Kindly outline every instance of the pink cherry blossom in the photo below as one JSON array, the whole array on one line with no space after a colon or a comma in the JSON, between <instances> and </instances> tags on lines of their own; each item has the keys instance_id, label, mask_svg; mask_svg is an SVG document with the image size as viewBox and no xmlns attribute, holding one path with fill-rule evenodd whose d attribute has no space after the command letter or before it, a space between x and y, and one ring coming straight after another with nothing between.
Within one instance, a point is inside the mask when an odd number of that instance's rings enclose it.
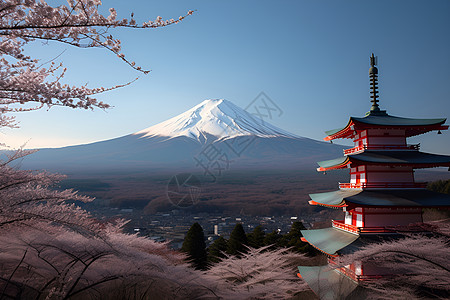
<instances>
[{"instance_id":1,"label":"pink cherry blossom","mask_svg":"<svg viewBox=\"0 0 450 300\"><path fill-rule=\"evenodd\" d=\"M111 29L122 27L133 29L140 28L158 28L177 23L194 12L190 11L176 21L172 19L166 20L159 16L153 21L142 22L140 26L132 15L130 19L117 19L117 11L113 8L109 8L109 15L105 17L99 13L98 8L102 3L98 0L68 0L66 5L52 6L43 0L5 0L0 2L0 126L16 127L15 118L5 114L39 109L43 107L62 106L77 108L91 109L95 107L106 109L111 106L96 99L96 95L102 93L128 85L131 82L106 88L102 87L92 88L85 86L72 86L68 84L63 84L62 80L67 70L60 64L53 64L48 68L41 67L39 59L24 54L24 46L35 41L49 41L58 42L81 48L102 48L115 54L124 62L137 71L146 74L150 72L127 60L121 50L121 41L110 34Z\"/></svg>"}]
</instances>

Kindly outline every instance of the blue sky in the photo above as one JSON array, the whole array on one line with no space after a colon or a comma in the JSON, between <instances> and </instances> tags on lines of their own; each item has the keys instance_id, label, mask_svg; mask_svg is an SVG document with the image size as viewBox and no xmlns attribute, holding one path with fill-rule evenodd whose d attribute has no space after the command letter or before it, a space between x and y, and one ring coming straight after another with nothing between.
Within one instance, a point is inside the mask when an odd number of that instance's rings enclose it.
<instances>
[{"instance_id":1,"label":"blue sky","mask_svg":"<svg viewBox=\"0 0 450 300\"><path fill-rule=\"evenodd\" d=\"M132 11L138 21L154 20L159 14L164 18L176 18L191 9L197 11L180 24L154 30L114 30L110 32L123 41L123 52L140 66L153 70L148 76L141 75L109 53L98 49L75 49L65 45L34 43L26 50L45 61L62 54L59 58L69 69L64 81L76 84L87 84L91 87L120 84L140 76L139 80L130 86L100 95L100 100L110 103L114 108L107 111L85 111L60 108L20 114L21 129L1 129L0 138L15 146L27 141L29 147L51 147L92 142L121 136L138 131L181 113L204 100L212 98L224 98L244 108L263 90L284 111L281 116L273 119L271 123L298 135L322 140L325 130L344 126L350 116L363 116L370 107L368 73L370 53L374 52L379 58L380 107L392 115L422 118L450 117L450 0L423 1L306 1L292 0L274 1L256 0L236 1L187 0L173 1L104 0L102 11L115 6L120 16L129 16ZM422 150L450 155L450 140L448 131L441 135L433 133L412 139L411 143L422 142Z\"/></svg>"}]
</instances>

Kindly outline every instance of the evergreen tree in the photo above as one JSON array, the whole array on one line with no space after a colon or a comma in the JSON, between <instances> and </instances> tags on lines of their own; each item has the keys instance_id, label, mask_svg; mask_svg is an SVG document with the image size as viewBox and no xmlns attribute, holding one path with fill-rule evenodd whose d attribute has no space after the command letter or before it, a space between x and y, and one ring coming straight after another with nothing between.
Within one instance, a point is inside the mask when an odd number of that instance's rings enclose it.
<instances>
[{"instance_id":1,"label":"evergreen tree","mask_svg":"<svg viewBox=\"0 0 450 300\"><path fill-rule=\"evenodd\" d=\"M204 233L202 228L200 224L196 222L191 227L187 233L182 246L181 251L187 253L188 259L196 269L206 270L207 264L207 256L205 240Z\"/></svg>"},{"instance_id":2,"label":"evergreen tree","mask_svg":"<svg viewBox=\"0 0 450 300\"><path fill-rule=\"evenodd\" d=\"M306 229L302 223L302 222L297 221L292 223L290 231L285 235L284 235L281 243L286 247L291 247L295 244L298 239L299 241L302 236L301 230L306 230Z\"/></svg>"},{"instance_id":3,"label":"evergreen tree","mask_svg":"<svg viewBox=\"0 0 450 300\"><path fill-rule=\"evenodd\" d=\"M429 183L427 187L429 190L441 193L450 194L450 179L448 180L440 180Z\"/></svg>"},{"instance_id":4,"label":"evergreen tree","mask_svg":"<svg viewBox=\"0 0 450 300\"><path fill-rule=\"evenodd\" d=\"M266 234L264 240L264 245L267 246L271 245L273 246L269 248L272 249L272 250L280 247L281 246L280 242L283 237L284 236L280 234L275 230L270 233Z\"/></svg>"},{"instance_id":5,"label":"evergreen tree","mask_svg":"<svg viewBox=\"0 0 450 300\"><path fill-rule=\"evenodd\" d=\"M301 222L297 221L292 224L290 232L283 236L280 242L281 246L291 248L296 252L305 253L312 256L317 255L319 252L313 247L309 243L301 241L302 234L300 230L307 230Z\"/></svg>"},{"instance_id":6,"label":"evergreen tree","mask_svg":"<svg viewBox=\"0 0 450 300\"><path fill-rule=\"evenodd\" d=\"M208 263L215 263L219 262L224 258L226 257L225 252L227 249L228 243L226 239L222 237L220 237L216 240L209 246L208 251Z\"/></svg>"},{"instance_id":7,"label":"evergreen tree","mask_svg":"<svg viewBox=\"0 0 450 300\"><path fill-rule=\"evenodd\" d=\"M232 232L229 239L227 249L227 253L230 254L235 255L239 255L239 253L245 253L246 247L244 246L248 245L248 242L247 237L243 228L242 224L238 223L237 223Z\"/></svg>"},{"instance_id":8,"label":"evergreen tree","mask_svg":"<svg viewBox=\"0 0 450 300\"><path fill-rule=\"evenodd\" d=\"M265 234L262 228L260 225L255 227L252 233L247 234L248 242L249 246L250 246L254 248L259 248L264 246L264 242Z\"/></svg>"},{"instance_id":9,"label":"evergreen tree","mask_svg":"<svg viewBox=\"0 0 450 300\"><path fill-rule=\"evenodd\" d=\"M297 221L297 222L292 223L290 231L281 239L281 243L283 247L292 247L294 251L301 252L307 252L307 248L309 244L301 241L302 234L301 231L306 229L302 223L302 222Z\"/></svg>"}]
</instances>

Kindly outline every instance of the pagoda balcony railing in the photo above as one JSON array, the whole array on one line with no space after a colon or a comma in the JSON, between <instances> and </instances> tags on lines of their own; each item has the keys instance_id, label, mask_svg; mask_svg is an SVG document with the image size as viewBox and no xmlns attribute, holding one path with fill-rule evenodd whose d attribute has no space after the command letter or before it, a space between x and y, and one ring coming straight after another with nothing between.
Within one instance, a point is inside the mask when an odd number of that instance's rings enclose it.
<instances>
[{"instance_id":1,"label":"pagoda balcony railing","mask_svg":"<svg viewBox=\"0 0 450 300\"><path fill-rule=\"evenodd\" d=\"M364 281L380 279L386 276L380 275L358 275L352 270L346 267L340 267L336 269L344 275L356 281Z\"/></svg>"},{"instance_id":2,"label":"pagoda balcony railing","mask_svg":"<svg viewBox=\"0 0 450 300\"><path fill-rule=\"evenodd\" d=\"M378 279L385 277L386 276L380 275L364 275L366 274L357 275L356 272L345 266L341 267L339 267L333 259L329 259L328 261L330 266L331 266L337 270L344 275L356 281L363 281Z\"/></svg>"},{"instance_id":3,"label":"pagoda balcony railing","mask_svg":"<svg viewBox=\"0 0 450 300\"><path fill-rule=\"evenodd\" d=\"M346 225L344 220L332 220L332 227L339 229L344 230L348 232L356 234L373 233L391 233L396 231L391 228L388 228L380 226L376 227L358 227L354 225L347 224Z\"/></svg>"},{"instance_id":4,"label":"pagoda balcony railing","mask_svg":"<svg viewBox=\"0 0 450 300\"><path fill-rule=\"evenodd\" d=\"M365 150L419 150L420 148L420 142L419 144L401 145L364 145L355 147L348 149L343 149L344 155L347 155L361 152Z\"/></svg>"},{"instance_id":5,"label":"pagoda balcony railing","mask_svg":"<svg viewBox=\"0 0 450 300\"><path fill-rule=\"evenodd\" d=\"M392 182L378 182L374 183L339 183L339 188L344 189L356 189L371 188L375 189L394 188L426 188L427 184L426 182Z\"/></svg>"},{"instance_id":6,"label":"pagoda balcony railing","mask_svg":"<svg viewBox=\"0 0 450 300\"><path fill-rule=\"evenodd\" d=\"M368 234L391 233L406 233L404 232L413 233L417 233L430 232L431 228L425 224L421 223L413 223L408 225L390 226L380 226L362 227L358 227L355 225L345 224L345 220L332 220L332 227L349 232L355 234Z\"/></svg>"},{"instance_id":7,"label":"pagoda balcony railing","mask_svg":"<svg viewBox=\"0 0 450 300\"><path fill-rule=\"evenodd\" d=\"M332 220L332 227L350 232L352 233L359 234L359 228L356 226L355 225L345 224L345 221L342 221Z\"/></svg>"}]
</instances>

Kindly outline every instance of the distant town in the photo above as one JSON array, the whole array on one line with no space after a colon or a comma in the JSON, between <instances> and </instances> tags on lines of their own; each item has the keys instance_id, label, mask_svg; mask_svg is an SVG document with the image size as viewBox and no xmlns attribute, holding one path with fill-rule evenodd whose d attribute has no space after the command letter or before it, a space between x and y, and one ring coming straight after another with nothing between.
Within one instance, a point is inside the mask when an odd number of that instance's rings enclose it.
<instances>
[{"instance_id":1,"label":"distant town","mask_svg":"<svg viewBox=\"0 0 450 300\"><path fill-rule=\"evenodd\" d=\"M202 227L204 231L207 247L211 244L220 236L228 238L235 225L240 222L247 233L251 232L256 226L261 225L266 233L275 231L281 234L288 233L293 222L298 221L302 222L306 228L312 228L320 227L320 223L325 221L329 217L317 214L297 216L298 215L286 216L250 216L226 214L212 214L203 212L194 214L181 209L175 209L168 212L164 212L153 214L145 214L140 210L104 207L102 208L90 209L90 212L100 219L111 218L123 218L131 221L125 227L126 232L148 237L153 240L160 242L168 242L172 249L180 249L186 234L193 223L198 222Z\"/></svg>"}]
</instances>

